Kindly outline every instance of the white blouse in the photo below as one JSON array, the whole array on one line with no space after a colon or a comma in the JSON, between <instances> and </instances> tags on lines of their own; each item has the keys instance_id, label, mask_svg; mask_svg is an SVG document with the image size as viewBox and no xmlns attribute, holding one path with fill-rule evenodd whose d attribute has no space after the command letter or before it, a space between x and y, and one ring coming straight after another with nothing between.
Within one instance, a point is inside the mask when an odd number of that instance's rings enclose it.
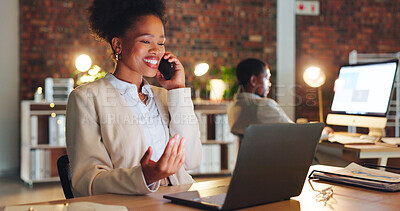
<instances>
[{"instance_id":1,"label":"white blouse","mask_svg":"<svg viewBox=\"0 0 400 211\"><path fill-rule=\"evenodd\" d=\"M151 159L156 162L159 160L163 153L166 146L167 140L170 137L165 137L164 128L165 127L162 123L160 114L159 113L150 87L148 82L144 79L144 84L142 87L142 93L148 96L147 100L145 104L141 101L138 94L136 85L117 79L113 74L107 73L105 77L118 91L125 100L130 108L134 116L138 121L142 129L146 139L147 147L151 146L153 149L153 153Z\"/></svg>"}]
</instances>

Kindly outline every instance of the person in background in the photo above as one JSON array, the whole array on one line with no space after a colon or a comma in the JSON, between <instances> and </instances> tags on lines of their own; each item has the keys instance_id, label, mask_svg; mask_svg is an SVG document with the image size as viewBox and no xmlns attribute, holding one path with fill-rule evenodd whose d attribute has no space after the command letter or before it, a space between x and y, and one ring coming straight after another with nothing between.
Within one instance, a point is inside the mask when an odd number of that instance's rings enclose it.
<instances>
[{"instance_id":1,"label":"person in background","mask_svg":"<svg viewBox=\"0 0 400 211\"><path fill-rule=\"evenodd\" d=\"M270 80L271 74L268 65L259 59L249 58L240 62L237 66L236 71L236 75L239 86L239 90L237 94L235 94L233 101L229 106L228 111L228 122L232 133L239 136L243 135L245 130L249 125L254 124L281 123L294 123L287 115L276 101L267 97L271 86ZM333 132L329 127L325 127L323 134Z\"/></svg>"},{"instance_id":2,"label":"person in background","mask_svg":"<svg viewBox=\"0 0 400 211\"><path fill-rule=\"evenodd\" d=\"M72 187L74 196L85 196L109 193L124 194L145 194L157 191L160 185L170 185L189 184L195 182L186 171L198 167L201 159L201 146L198 122L194 113L190 88L185 88L185 73L184 68L178 58L170 52L166 51L164 46L166 39L164 31L165 15L165 3L161 0L94 0L89 10L89 26L94 35L109 44L116 64L114 70L103 78L75 89L69 96L67 107L67 121L66 128L67 150L72 170ZM158 66L162 57L174 65L174 74L170 80L165 80L158 70ZM143 77L155 77L162 87L151 86Z\"/></svg>"}]
</instances>

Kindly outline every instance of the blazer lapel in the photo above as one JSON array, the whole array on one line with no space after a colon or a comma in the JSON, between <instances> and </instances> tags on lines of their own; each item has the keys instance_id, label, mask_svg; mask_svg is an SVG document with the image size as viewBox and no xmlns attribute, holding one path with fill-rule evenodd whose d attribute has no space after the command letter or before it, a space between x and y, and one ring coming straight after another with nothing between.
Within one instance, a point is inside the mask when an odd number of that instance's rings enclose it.
<instances>
[{"instance_id":1,"label":"blazer lapel","mask_svg":"<svg viewBox=\"0 0 400 211\"><path fill-rule=\"evenodd\" d=\"M106 81L106 86L108 90L108 92L112 92L112 96L115 96L115 99L117 106L115 106L113 112L115 113L115 117L118 118L128 115L129 115L129 119L128 117L125 125L120 123L116 125L122 128L122 130L127 135L125 136L130 138L133 137L133 134L130 134L133 129L132 127L138 127L141 134L137 137L141 137L142 146L146 146L147 144L144 137L144 133L143 130L138 121L132 112L131 108L129 106L126 101L120 94L118 91L108 80L104 79L105 83ZM144 148L142 148L146 151L148 149ZM132 122L128 121L132 119Z\"/></svg>"},{"instance_id":2,"label":"blazer lapel","mask_svg":"<svg viewBox=\"0 0 400 211\"><path fill-rule=\"evenodd\" d=\"M166 143L171 137L171 135L169 133L169 119L170 119L168 110L167 105L167 96L162 94L162 89L154 86L150 86L153 93L153 96L158 110L163 124L164 126L164 131L167 138Z\"/></svg>"}]
</instances>

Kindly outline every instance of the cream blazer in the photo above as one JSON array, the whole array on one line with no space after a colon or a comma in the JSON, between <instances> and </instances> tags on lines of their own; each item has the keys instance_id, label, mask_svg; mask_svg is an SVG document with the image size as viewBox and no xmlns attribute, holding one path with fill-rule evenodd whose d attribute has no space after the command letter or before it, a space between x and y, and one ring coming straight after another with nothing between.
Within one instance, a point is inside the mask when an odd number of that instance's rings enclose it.
<instances>
[{"instance_id":1,"label":"cream blazer","mask_svg":"<svg viewBox=\"0 0 400 211\"><path fill-rule=\"evenodd\" d=\"M66 119L66 129L67 149L72 171L72 190L75 197L109 193L124 194L145 194L153 191L148 189L143 176L140 161L147 148L145 137L141 128L124 99L114 87L114 86L105 79L100 79L94 82L79 87L72 91L68 99ZM195 182L185 170L193 169L200 165L201 157L201 145L198 121L194 113L193 104L190 97L185 97L183 93L191 89L176 89L168 91L162 88L151 86L156 104L164 125L166 137L171 137L177 133L186 138L186 161L176 174L169 176L172 185L186 184ZM176 99L171 99L172 95ZM175 92L173 95L168 93Z\"/></svg>"}]
</instances>

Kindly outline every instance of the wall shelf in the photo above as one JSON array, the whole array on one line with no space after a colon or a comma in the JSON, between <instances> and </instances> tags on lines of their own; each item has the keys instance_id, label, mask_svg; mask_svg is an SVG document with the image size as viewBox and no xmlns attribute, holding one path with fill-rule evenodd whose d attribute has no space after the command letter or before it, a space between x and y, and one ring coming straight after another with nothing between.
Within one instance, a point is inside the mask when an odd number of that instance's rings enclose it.
<instances>
[{"instance_id":1,"label":"wall shelf","mask_svg":"<svg viewBox=\"0 0 400 211\"><path fill-rule=\"evenodd\" d=\"M59 181L57 166L57 160L61 155L66 154L65 139L65 124L66 102L43 103L31 101L21 101L21 168L20 175L21 179L31 187L33 186L33 183L50 182Z\"/></svg>"},{"instance_id":2,"label":"wall shelf","mask_svg":"<svg viewBox=\"0 0 400 211\"><path fill-rule=\"evenodd\" d=\"M229 105L228 101L217 102L203 101L195 101L194 106L196 115L199 121L200 131L203 148L202 161L199 168L189 171L192 175L199 176L206 176L227 175L231 174L235 165L238 149L238 137L230 133L227 116L227 110Z\"/></svg>"}]
</instances>

